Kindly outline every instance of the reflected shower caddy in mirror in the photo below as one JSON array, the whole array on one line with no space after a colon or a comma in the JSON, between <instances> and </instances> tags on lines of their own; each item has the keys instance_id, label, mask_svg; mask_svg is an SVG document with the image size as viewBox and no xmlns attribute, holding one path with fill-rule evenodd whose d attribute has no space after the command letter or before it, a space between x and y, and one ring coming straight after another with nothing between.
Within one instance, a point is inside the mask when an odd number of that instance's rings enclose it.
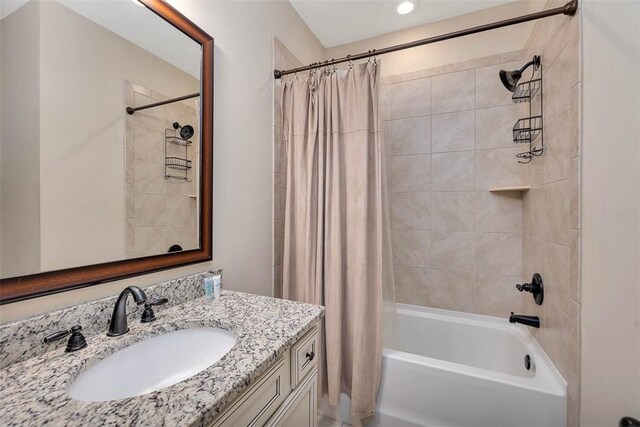
<instances>
[{"instance_id":1,"label":"reflected shower caddy in mirror","mask_svg":"<svg viewBox=\"0 0 640 427\"><path fill-rule=\"evenodd\" d=\"M188 159L188 150L192 143L188 138L184 138L180 136L188 136L194 134L191 130L191 134L177 131L181 127L177 121L173 125L173 129L165 129L165 179L170 179L170 178L182 180L189 182L193 181L188 177L188 172L192 167L192 161ZM173 151L172 147L176 149L184 148L184 157L180 156L169 155L169 151ZM171 171L177 171L174 173Z\"/></svg>"},{"instance_id":2,"label":"reflected shower caddy in mirror","mask_svg":"<svg viewBox=\"0 0 640 427\"><path fill-rule=\"evenodd\" d=\"M543 128L543 108L542 73L541 61L539 55L535 55L532 61L523 68L532 65L532 74L530 80L517 84L511 100L515 103L529 103L529 116L518 120L513 127L513 142L519 144L528 144L528 150L517 154L520 163L525 164L529 163L535 157L541 156L544 151ZM536 115L533 112L533 105L534 99L539 99L539 108ZM533 142L539 137L540 144L537 148Z\"/></svg>"}]
</instances>

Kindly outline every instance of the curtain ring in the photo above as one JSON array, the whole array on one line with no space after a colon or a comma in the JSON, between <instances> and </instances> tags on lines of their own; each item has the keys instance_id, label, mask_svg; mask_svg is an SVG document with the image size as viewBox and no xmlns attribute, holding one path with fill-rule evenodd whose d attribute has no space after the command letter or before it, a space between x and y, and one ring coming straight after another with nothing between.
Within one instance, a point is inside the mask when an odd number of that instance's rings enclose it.
<instances>
[{"instance_id":1,"label":"curtain ring","mask_svg":"<svg viewBox=\"0 0 640 427\"><path fill-rule=\"evenodd\" d=\"M368 51L368 63L370 64L377 65L377 63L376 50L374 49Z\"/></svg>"},{"instance_id":2,"label":"curtain ring","mask_svg":"<svg viewBox=\"0 0 640 427\"><path fill-rule=\"evenodd\" d=\"M347 55L348 63L349 64L348 67L348 71L351 71L353 68L353 63L351 59L351 55Z\"/></svg>"}]
</instances>

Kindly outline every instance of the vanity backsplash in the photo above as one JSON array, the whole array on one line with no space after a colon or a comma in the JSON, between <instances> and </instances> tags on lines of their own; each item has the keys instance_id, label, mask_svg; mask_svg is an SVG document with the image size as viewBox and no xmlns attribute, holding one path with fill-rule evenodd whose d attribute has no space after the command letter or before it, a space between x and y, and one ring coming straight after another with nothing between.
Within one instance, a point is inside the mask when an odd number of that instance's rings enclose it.
<instances>
[{"instance_id":1,"label":"vanity backsplash","mask_svg":"<svg viewBox=\"0 0 640 427\"><path fill-rule=\"evenodd\" d=\"M83 334L89 336L102 333L106 333L118 294L112 296L35 316L22 320L0 325L0 370L16 363L37 356L66 345L66 340L60 340L48 345L43 343L43 337L50 333L68 329L75 325L81 325ZM149 286L143 289L149 301L161 298L166 298L170 301L162 306L154 307L155 314L161 314L163 310L190 300L204 296L203 282L205 275L211 273L222 274L222 268L195 274ZM130 322L139 321L144 307L137 306L130 297L127 302L127 317Z\"/></svg>"}]
</instances>

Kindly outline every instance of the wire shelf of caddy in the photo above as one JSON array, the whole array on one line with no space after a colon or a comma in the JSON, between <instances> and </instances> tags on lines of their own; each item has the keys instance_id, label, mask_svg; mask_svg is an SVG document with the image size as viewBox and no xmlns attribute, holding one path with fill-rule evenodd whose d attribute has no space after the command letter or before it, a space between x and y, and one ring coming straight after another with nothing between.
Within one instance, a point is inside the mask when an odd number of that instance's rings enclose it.
<instances>
[{"instance_id":1,"label":"wire shelf of caddy","mask_svg":"<svg viewBox=\"0 0 640 427\"><path fill-rule=\"evenodd\" d=\"M189 139L178 136L177 128L174 124L174 129L165 129L165 171L164 175L165 179L176 179L191 182L188 172L192 167L192 161L188 159L188 149L192 143Z\"/></svg>"}]
</instances>

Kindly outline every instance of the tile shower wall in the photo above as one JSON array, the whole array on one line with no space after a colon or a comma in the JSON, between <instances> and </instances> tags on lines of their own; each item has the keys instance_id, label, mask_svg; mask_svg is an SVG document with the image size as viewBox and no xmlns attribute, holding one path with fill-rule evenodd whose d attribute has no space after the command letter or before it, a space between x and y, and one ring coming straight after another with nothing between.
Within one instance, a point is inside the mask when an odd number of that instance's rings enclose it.
<instances>
[{"instance_id":1,"label":"tile shower wall","mask_svg":"<svg viewBox=\"0 0 640 427\"><path fill-rule=\"evenodd\" d=\"M284 215L286 182L285 178L286 172L286 158L283 147L282 134L281 80L275 80L274 101L274 137L273 166L274 172L273 233L273 284L274 296L282 297L282 260L284 248ZM304 65L279 41L279 40L274 38L274 69L289 69Z\"/></svg>"},{"instance_id":2,"label":"tile shower wall","mask_svg":"<svg viewBox=\"0 0 640 427\"><path fill-rule=\"evenodd\" d=\"M502 87L498 77L498 70L519 68L523 58L520 51L405 74L386 77L382 81L380 101L385 138L397 302L504 317L511 311L521 311L523 301L513 287L522 279L522 250L523 246L522 197L520 193L493 193L491 189L522 185L522 179L515 154L521 150L512 143L511 129L516 120L527 112L527 105L512 103L510 93Z\"/></svg>"},{"instance_id":3,"label":"tile shower wall","mask_svg":"<svg viewBox=\"0 0 640 427\"><path fill-rule=\"evenodd\" d=\"M138 112L133 115L126 115L125 144L125 213L126 217L125 238L125 252L127 257L138 257L165 253L173 244L179 244L184 250L198 248L198 232L197 187L199 144L195 143L188 148L188 158L193 161L192 169L187 172L192 182L164 178L165 146L164 134L166 128L172 128L172 123L191 124L195 131L192 141L199 141L198 122L195 108L184 103L175 103ZM125 100L127 105L139 106L165 99L168 97L133 83L125 82ZM167 145L167 155L184 157L184 147Z\"/></svg>"},{"instance_id":4,"label":"tile shower wall","mask_svg":"<svg viewBox=\"0 0 640 427\"><path fill-rule=\"evenodd\" d=\"M538 21L529 40L526 50L527 58L540 53L543 67L545 143L545 154L521 170L524 181L531 185L531 190L525 195L523 207L524 223L524 279L528 280L535 271L544 277L545 301L542 306L535 305L530 297L523 295L523 308L526 313L540 316L542 327L534 333L537 339L567 382L569 391L568 414L568 426L579 426L580 360L580 233L581 227L580 200L581 187L580 106L580 92L581 88L579 38L580 25L579 14L572 18L561 16ZM550 0L545 7L559 7L564 1Z\"/></svg>"}]
</instances>

